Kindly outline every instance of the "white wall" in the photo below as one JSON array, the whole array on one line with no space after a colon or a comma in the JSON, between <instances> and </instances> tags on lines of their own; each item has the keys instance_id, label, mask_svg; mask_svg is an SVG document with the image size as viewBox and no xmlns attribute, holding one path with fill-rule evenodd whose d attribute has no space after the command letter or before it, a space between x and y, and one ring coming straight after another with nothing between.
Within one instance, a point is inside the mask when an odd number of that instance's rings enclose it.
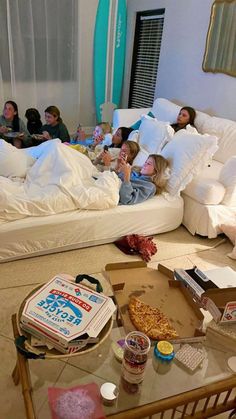
<instances>
[{"instance_id":1,"label":"white wall","mask_svg":"<svg viewBox=\"0 0 236 419\"><path fill-rule=\"evenodd\" d=\"M202 63L205 47L205 43L213 0L180 0L176 1L172 0L127 0L128 14L127 50L124 93L122 103L125 108L127 106L130 75L131 59L130 49L132 48L133 39L134 35L135 15L137 11L165 8L165 18L162 43L155 96L167 98L181 104L185 104L206 112L231 119L236 120L235 106L236 90L236 78L222 74L205 73L202 69Z\"/></svg>"}]
</instances>

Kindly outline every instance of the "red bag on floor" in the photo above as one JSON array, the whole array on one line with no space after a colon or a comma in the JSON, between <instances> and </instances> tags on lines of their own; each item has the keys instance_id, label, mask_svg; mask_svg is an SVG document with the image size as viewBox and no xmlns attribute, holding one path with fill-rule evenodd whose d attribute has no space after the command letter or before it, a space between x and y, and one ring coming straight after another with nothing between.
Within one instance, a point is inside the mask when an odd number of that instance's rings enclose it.
<instances>
[{"instance_id":1,"label":"red bag on floor","mask_svg":"<svg viewBox=\"0 0 236 419\"><path fill-rule=\"evenodd\" d=\"M105 417L102 406L99 388L96 383L89 383L91 384L81 385L68 389L64 388L48 387L48 394L50 409L51 409L52 419L105 419Z\"/></svg>"},{"instance_id":2,"label":"red bag on floor","mask_svg":"<svg viewBox=\"0 0 236 419\"><path fill-rule=\"evenodd\" d=\"M151 237L146 237L136 234L132 234L134 235L128 235L119 240L114 242L115 245L122 251L126 254L130 254L139 255L144 261L148 262L151 260L151 256L155 254L157 251L157 247L155 243L153 242L153 238Z\"/></svg>"}]
</instances>

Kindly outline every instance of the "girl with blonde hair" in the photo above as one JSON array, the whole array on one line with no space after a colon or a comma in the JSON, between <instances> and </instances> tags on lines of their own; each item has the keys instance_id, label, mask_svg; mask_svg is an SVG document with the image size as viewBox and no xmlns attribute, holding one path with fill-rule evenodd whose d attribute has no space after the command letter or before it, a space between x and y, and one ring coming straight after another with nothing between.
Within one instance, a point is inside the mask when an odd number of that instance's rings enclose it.
<instances>
[{"instance_id":1,"label":"girl with blonde hair","mask_svg":"<svg viewBox=\"0 0 236 419\"><path fill-rule=\"evenodd\" d=\"M167 181L170 176L169 161L160 155L151 154L139 171L139 172L131 170L131 166L125 162L122 162L120 166L120 173L119 177L121 178L122 182L119 193L120 197L119 203L122 204L127 205L140 203L152 197L157 194L161 194L165 189Z\"/></svg>"}]
</instances>

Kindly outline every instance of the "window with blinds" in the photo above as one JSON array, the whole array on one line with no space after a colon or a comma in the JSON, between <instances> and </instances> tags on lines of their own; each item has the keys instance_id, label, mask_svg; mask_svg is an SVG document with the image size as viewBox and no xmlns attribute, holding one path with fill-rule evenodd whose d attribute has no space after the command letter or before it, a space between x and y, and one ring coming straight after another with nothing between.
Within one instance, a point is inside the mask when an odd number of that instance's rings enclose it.
<instances>
[{"instance_id":1,"label":"window with blinds","mask_svg":"<svg viewBox=\"0 0 236 419\"><path fill-rule=\"evenodd\" d=\"M156 85L156 81L159 61L164 20L165 9L160 9L149 11L137 13L136 21L134 45L132 62L129 101L128 106L132 108L149 107L153 104Z\"/></svg>"}]
</instances>

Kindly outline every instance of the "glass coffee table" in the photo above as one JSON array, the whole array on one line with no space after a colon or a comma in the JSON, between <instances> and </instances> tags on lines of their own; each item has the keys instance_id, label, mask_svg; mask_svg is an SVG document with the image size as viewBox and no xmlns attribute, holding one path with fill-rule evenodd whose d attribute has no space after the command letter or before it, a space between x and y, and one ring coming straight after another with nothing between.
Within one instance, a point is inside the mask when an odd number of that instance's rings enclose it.
<instances>
[{"instance_id":1,"label":"glass coffee table","mask_svg":"<svg viewBox=\"0 0 236 419\"><path fill-rule=\"evenodd\" d=\"M109 337L96 349L84 355L62 358L58 356L55 364L49 360L29 360L17 351L17 363L13 373L13 379L15 384L21 383L27 419L49 419L51 415L47 399L47 388L52 386L68 388L78 385L94 382L100 387L104 382L112 382L120 389L116 402L111 406L104 406L105 415L114 419L123 419L152 417L155 413L155 418L178 418L182 417L201 418L209 417L236 407L235 389L236 385L236 374L232 373L228 367L227 359L236 353L217 346L217 342L207 339L202 343L193 344L203 349L205 356L202 367L197 369L194 373L190 373L177 363L177 361L173 361L170 370L163 375L156 370L153 358L153 346L150 351L143 383L139 387L138 392L134 394L127 393L120 382L121 372L121 363L115 358L111 344L126 335L122 327L117 328L114 324ZM19 333L15 314L12 318L14 336L18 337ZM174 348L178 349L179 345Z\"/></svg>"}]
</instances>

